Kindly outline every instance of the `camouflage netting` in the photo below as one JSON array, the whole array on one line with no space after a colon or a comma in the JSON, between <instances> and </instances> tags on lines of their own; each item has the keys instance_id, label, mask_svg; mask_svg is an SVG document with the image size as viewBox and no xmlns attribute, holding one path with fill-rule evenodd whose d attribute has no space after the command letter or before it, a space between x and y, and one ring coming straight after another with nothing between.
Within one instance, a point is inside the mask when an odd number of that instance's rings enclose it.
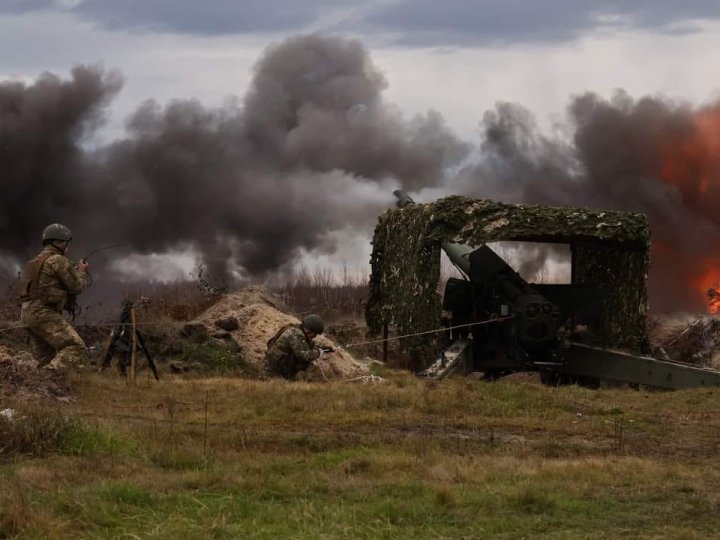
<instances>
[{"instance_id":1,"label":"camouflage netting","mask_svg":"<svg viewBox=\"0 0 720 540\"><path fill-rule=\"evenodd\" d=\"M605 294L600 317L599 326L595 330L604 346L625 349L632 352L649 353L649 343L646 331L647 301L647 275L649 264L649 247L643 250L634 250L626 243L601 244L597 243L579 243L573 245L573 284L600 286Z\"/></svg>"},{"instance_id":2,"label":"camouflage netting","mask_svg":"<svg viewBox=\"0 0 720 540\"><path fill-rule=\"evenodd\" d=\"M456 242L474 246L497 241L519 241L565 243L571 244L573 253L573 283L598 286L607 292L598 336L605 345L637 351L646 345L645 321L647 301L646 282L649 263L650 230L646 217L640 214L530 205L512 205L489 200L477 200L451 195L434 203L410 205L402 209L389 210L381 216L375 230L371 260L370 296L366 311L366 321L372 333L378 335L385 324L395 326L399 334L410 334L438 328L441 315L441 303L437 288L440 276L440 247L443 241ZM420 355L420 349L432 350L432 337L422 336L404 340L405 349Z\"/></svg>"}]
</instances>

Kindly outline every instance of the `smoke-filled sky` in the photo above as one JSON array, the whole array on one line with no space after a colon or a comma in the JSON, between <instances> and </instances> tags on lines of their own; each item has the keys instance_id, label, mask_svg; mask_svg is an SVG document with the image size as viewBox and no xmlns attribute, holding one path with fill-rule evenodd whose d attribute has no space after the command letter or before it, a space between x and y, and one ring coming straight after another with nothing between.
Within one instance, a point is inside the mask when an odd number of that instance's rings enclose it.
<instances>
[{"instance_id":1,"label":"smoke-filled sky","mask_svg":"<svg viewBox=\"0 0 720 540\"><path fill-rule=\"evenodd\" d=\"M13 0L0 4L0 42L15 53L0 60L0 186L0 250L19 261L36 250L38 234L49 221L64 221L76 231L76 254L106 243L129 242L133 253L123 266L130 274L156 273L161 254L197 253L215 276L230 274L259 280L304 261L363 264L369 252L368 238L375 216L391 203L391 190L402 186L424 201L450 192L536 203L572 204L647 212L656 240L651 278L651 306L664 311L702 309L704 289L720 280L720 219L714 212L720 193L720 128L715 77L720 9L710 1L602 3L561 0L539 3L453 0L441 3L420 1L196 2L185 1Z\"/></svg>"}]
</instances>

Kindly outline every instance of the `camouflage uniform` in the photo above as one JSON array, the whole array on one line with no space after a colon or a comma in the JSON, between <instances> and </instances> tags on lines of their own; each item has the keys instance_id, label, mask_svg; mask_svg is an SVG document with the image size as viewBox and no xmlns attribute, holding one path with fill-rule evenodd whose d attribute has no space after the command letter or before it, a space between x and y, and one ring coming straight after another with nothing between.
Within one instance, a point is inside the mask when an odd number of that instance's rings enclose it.
<instances>
[{"instance_id":1,"label":"camouflage uniform","mask_svg":"<svg viewBox=\"0 0 720 540\"><path fill-rule=\"evenodd\" d=\"M68 304L69 296L79 294L87 283L87 274L77 270L71 261L56 247L48 245L35 258L28 262L23 278L21 296L22 303L21 322L29 330L40 366L59 368L69 365L85 364L86 346L82 339L71 325L62 315L63 308Z\"/></svg>"},{"instance_id":2,"label":"camouflage uniform","mask_svg":"<svg viewBox=\"0 0 720 540\"><path fill-rule=\"evenodd\" d=\"M282 328L268 343L268 350L265 356L265 370L267 374L274 376L281 376L287 379L295 379L299 371L307 369L313 361L320 357L321 351L313 346L313 342L307 338L301 325L293 324Z\"/></svg>"}]
</instances>

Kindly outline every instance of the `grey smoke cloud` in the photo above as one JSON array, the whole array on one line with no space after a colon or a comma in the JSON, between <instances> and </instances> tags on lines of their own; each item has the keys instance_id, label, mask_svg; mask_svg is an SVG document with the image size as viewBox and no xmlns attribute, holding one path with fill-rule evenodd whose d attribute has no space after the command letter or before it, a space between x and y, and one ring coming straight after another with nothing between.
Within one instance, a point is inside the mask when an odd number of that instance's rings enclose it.
<instances>
[{"instance_id":1,"label":"grey smoke cloud","mask_svg":"<svg viewBox=\"0 0 720 540\"><path fill-rule=\"evenodd\" d=\"M703 142L696 120L699 115L711 113L718 122L718 104L699 109L659 98L634 99L619 91L612 99L607 100L590 93L574 98L569 105L570 128L569 137L548 137L540 133L531 114L519 105L503 103L485 115L482 125L484 136L481 163L463 169L454 182L454 187L470 195L492 197L515 202L581 206L643 212L649 217L654 243L650 278L650 296L653 308L662 311L700 310L704 307L703 278L713 268L720 277L720 217L715 210L720 202L720 191L716 185L720 162L712 142ZM679 176L667 173L668 158L687 148L692 148ZM708 187L703 190L701 176L711 173Z\"/></svg>"},{"instance_id":2,"label":"grey smoke cloud","mask_svg":"<svg viewBox=\"0 0 720 540\"><path fill-rule=\"evenodd\" d=\"M98 188L91 182L89 164L81 145L84 139L102 120L103 108L122 86L122 79L118 74L91 67L73 68L70 80L63 80L51 74L44 74L33 84L28 86L20 82L7 82L0 84L0 167L2 171L2 197L0 201L0 228L3 232L0 249L18 255L26 252L29 246L35 244L39 225L38 218L46 221L53 216L64 216L70 223L81 224Z\"/></svg>"},{"instance_id":3,"label":"grey smoke cloud","mask_svg":"<svg viewBox=\"0 0 720 540\"><path fill-rule=\"evenodd\" d=\"M34 84L8 83L1 85L0 166L4 172L1 225L22 232L0 238L0 249L21 258L32 250L43 227L53 221L65 222L76 230L79 254L89 247L118 241L129 242L138 253L152 253L187 248L199 253L212 275L256 277L292 263L301 249L333 250L323 239L329 232L346 227L369 227L386 205L381 193L390 193L389 182L413 189L439 180L445 168L464 159L469 146L455 137L435 112L407 120L381 98L386 83L359 42L317 35L294 37L268 49L257 64L252 85L242 102L212 110L195 101L177 100L163 107L149 100L127 120L128 137L89 153L80 145L102 116L103 107L121 86L117 76L92 67L75 68L71 82L47 74Z\"/></svg>"},{"instance_id":4,"label":"grey smoke cloud","mask_svg":"<svg viewBox=\"0 0 720 540\"><path fill-rule=\"evenodd\" d=\"M302 252L334 253L339 230L370 230L377 215L392 205L392 188L449 192L516 202L585 206L646 212L657 240L650 279L652 307L664 311L702 309L702 278L720 259L719 191L713 182L703 188L702 175L718 178L720 149L709 146L699 157L693 153L681 165L681 178L667 178L666 151L698 143L698 115L718 115L718 105L698 109L658 98L634 99L621 92L608 101L590 93L572 99L564 134L549 136L539 130L531 113L518 104L501 103L482 117L482 140L478 148L458 139L434 111L408 120L382 98L386 83L360 42L318 35L293 37L267 49L256 65L253 81L245 97L220 108L209 108L194 100L177 100L163 106L148 100L127 121L128 136L107 146L88 150L83 145L102 121L105 108L123 85L120 75L95 67L76 67L67 81L47 73L33 83L0 82L0 168L3 172L0 202L0 251L20 261L36 250L41 229L50 222L64 222L76 231L76 256L101 245L128 241L136 254L196 252L215 278L237 275L256 279L291 266Z\"/></svg>"}]
</instances>

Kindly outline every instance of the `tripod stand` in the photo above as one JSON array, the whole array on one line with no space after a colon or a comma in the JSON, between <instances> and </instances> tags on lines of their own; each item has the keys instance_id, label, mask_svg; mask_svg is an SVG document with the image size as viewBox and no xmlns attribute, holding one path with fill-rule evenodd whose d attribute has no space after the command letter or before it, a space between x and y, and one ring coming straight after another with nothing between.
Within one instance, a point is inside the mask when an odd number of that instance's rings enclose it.
<instances>
[{"instance_id":1,"label":"tripod stand","mask_svg":"<svg viewBox=\"0 0 720 540\"><path fill-rule=\"evenodd\" d=\"M123 304L123 308L119 322L112 330L106 341L100 366L104 370L110 367L114 355L119 352L120 358L117 366L130 383L135 381L136 359L138 347L144 352L148 365L152 371L155 379L159 381L159 376L157 367L145 343L143 335L137 328L134 305L132 301L126 300Z\"/></svg>"}]
</instances>

